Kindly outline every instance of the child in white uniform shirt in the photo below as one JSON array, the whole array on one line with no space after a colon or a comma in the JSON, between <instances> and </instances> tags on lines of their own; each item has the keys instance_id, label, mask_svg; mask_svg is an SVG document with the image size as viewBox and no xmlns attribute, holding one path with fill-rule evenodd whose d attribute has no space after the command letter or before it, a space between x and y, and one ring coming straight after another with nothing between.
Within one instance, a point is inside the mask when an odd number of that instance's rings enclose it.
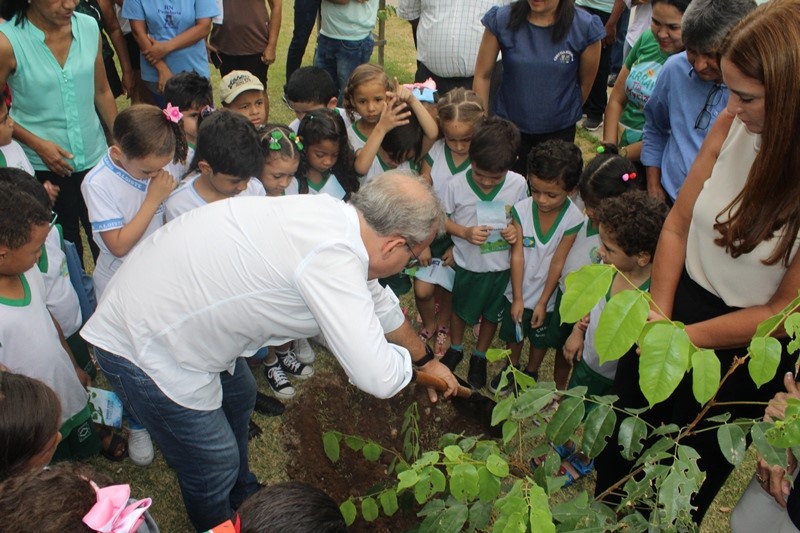
<instances>
[{"instance_id":1,"label":"child in white uniform shirt","mask_svg":"<svg viewBox=\"0 0 800 533\"><path fill-rule=\"evenodd\" d=\"M151 234L163 225L164 208L163 203L176 186L175 179L163 168L169 163L185 159L187 149L180 114L168 116L168 112L149 105L134 105L122 111L115 120L113 133L116 143L110 147L106 156L87 175L80 189L86 201L93 232L93 238L101 251L93 274L98 301L111 278L126 256L139 241Z\"/></svg>"},{"instance_id":2,"label":"child in white uniform shirt","mask_svg":"<svg viewBox=\"0 0 800 533\"><path fill-rule=\"evenodd\" d=\"M358 190L359 183L353 167L354 161L354 154L348 140L345 124L336 112L328 109L319 109L308 112L299 125L299 136L302 141L303 149L300 153L300 163L295 180L287 193L313 194L326 193L339 199L348 200L351 194Z\"/></svg>"},{"instance_id":3,"label":"child in white uniform shirt","mask_svg":"<svg viewBox=\"0 0 800 533\"><path fill-rule=\"evenodd\" d=\"M51 213L30 195L6 183L0 183L0 309L0 363L11 371L41 380L52 388L59 397L61 408L59 426L63 441L59 448L62 458L74 457L78 458L87 457L99 451L100 441L91 423L87 391L83 388L91 383L89 376L75 364L56 322L47 309L44 281L36 265L50 229Z\"/></svg>"},{"instance_id":4,"label":"child in white uniform shirt","mask_svg":"<svg viewBox=\"0 0 800 533\"><path fill-rule=\"evenodd\" d=\"M93 274L98 302L104 290L128 253L141 241L163 225L164 211L163 202L175 188L176 182L172 175L164 169L166 165L186 158L187 146L179 111L175 108L160 109L149 105L134 105L120 112L114 123L113 134L116 143L110 147L106 156L88 173L81 186L81 191L86 202L93 231L93 239L101 250ZM154 459L152 443L146 430L129 417L129 436L128 447L131 460L139 466L147 466Z\"/></svg>"},{"instance_id":5,"label":"child in white uniform shirt","mask_svg":"<svg viewBox=\"0 0 800 533\"><path fill-rule=\"evenodd\" d=\"M421 174L429 178L435 193L442 200L448 183L452 178L464 179L470 167L469 149L475 126L485 115L482 102L476 93L458 87L444 95L437 103L437 114L439 125L443 138L435 142L422 162ZM421 322L419 337L426 342L435 336L435 353L444 354L449 346L450 340L450 321L452 297L451 293L443 287L422 281L418 277L414 282L415 299ZM449 235L443 235L435 240L421 256L423 265L434 258L440 259L447 265L452 265L452 252L453 242Z\"/></svg>"},{"instance_id":6,"label":"child in white uniform shirt","mask_svg":"<svg viewBox=\"0 0 800 533\"><path fill-rule=\"evenodd\" d=\"M517 126L507 120L491 117L482 120L476 127L469 150L472 167L463 178L454 178L448 182L443 203L449 218L445 228L453 238L456 276L453 287L453 308L451 316L452 343L441 361L453 371L463 358L463 338L466 325L476 323L482 318L480 332L469 364L468 381L478 389L486 384L486 351L502 318L504 305L504 291L510 279L509 250L519 236L509 217L512 206L528 196L528 186L524 177L509 170L516 159L520 136Z\"/></svg>"},{"instance_id":7,"label":"child in white uniform shirt","mask_svg":"<svg viewBox=\"0 0 800 533\"><path fill-rule=\"evenodd\" d=\"M227 110L219 110L204 119L198 135L198 141L194 158L189 168L188 174L181 184L165 201L165 223L189 211L212 202L237 196L266 196L264 187L256 176L260 176L263 169L263 158L254 129L246 118Z\"/></svg>"}]
</instances>

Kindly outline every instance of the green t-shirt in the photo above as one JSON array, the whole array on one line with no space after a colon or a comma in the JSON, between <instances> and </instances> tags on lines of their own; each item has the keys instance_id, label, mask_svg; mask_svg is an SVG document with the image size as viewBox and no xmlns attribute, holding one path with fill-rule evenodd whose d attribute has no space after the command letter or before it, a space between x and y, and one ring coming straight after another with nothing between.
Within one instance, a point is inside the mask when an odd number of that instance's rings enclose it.
<instances>
[{"instance_id":1,"label":"green t-shirt","mask_svg":"<svg viewBox=\"0 0 800 533\"><path fill-rule=\"evenodd\" d=\"M623 135L621 145L625 146L641 140L645 119L643 110L653 91L658 74L669 55L661 50L657 40L651 30L647 30L634 45L627 58L625 64L630 72L626 81L625 90L627 101L620 118L620 123L625 126L626 130Z\"/></svg>"}]
</instances>

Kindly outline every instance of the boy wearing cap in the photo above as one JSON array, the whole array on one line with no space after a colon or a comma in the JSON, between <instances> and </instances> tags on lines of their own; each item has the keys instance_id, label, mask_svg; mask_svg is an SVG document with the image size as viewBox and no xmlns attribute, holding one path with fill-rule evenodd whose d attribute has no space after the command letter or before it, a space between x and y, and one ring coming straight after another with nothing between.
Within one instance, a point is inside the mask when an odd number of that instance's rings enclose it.
<instances>
[{"instance_id":1,"label":"boy wearing cap","mask_svg":"<svg viewBox=\"0 0 800 533\"><path fill-rule=\"evenodd\" d=\"M220 83L220 96L223 107L246 117L257 128L267 123L266 96L264 86L254 75L247 71L235 70L224 76Z\"/></svg>"}]
</instances>

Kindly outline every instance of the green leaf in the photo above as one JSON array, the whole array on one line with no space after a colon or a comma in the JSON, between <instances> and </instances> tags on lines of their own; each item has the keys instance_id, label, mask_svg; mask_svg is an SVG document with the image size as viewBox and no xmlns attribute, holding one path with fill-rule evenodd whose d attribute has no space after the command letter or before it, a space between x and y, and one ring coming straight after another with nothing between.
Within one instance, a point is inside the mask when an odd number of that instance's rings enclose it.
<instances>
[{"instance_id":1,"label":"green leaf","mask_svg":"<svg viewBox=\"0 0 800 533\"><path fill-rule=\"evenodd\" d=\"M362 449L365 444L365 440L359 437L352 436L348 435L349 436L344 436L344 441L346 445L354 451L358 451Z\"/></svg>"},{"instance_id":2,"label":"green leaf","mask_svg":"<svg viewBox=\"0 0 800 533\"><path fill-rule=\"evenodd\" d=\"M495 426L508 418L515 401L514 395L510 395L506 398L497 403L492 412L491 425Z\"/></svg>"},{"instance_id":3,"label":"green leaf","mask_svg":"<svg viewBox=\"0 0 800 533\"><path fill-rule=\"evenodd\" d=\"M576 271L569 274L566 279L566 290L561 300L560 309L561 323L576 323L592 310L598 301L606 295L611 285L615 269L607 265L587 265Z\"/></svg>"},{"instance_id":4,"label":"green leaf","mask_svg":"<svg viewBox=\"0 0 800 533\"><path fill-rule=\"evenodd\" d=\"M582 445L582 450L588 457L593 458L598 456L606 446L606 442L613 432L617 418L616 414L609 405L599 405L590 412L585 421Z\"/></svg>"},{"instance_id":5,"label":"green leaf","mask_svg":"<svg viewBox=\"0 0 800 533\"><path fill-rule=\"evenodd\" d=\"M761 421L753 424L750 431L753 443L757 451L766 462L772 466L780 466L786 469L787 463L785 449L775 447L767 440L766 433L772 425L768 422Z\"/></svg>"},{"instance_id":6,"label":"green leaf","mask_svg":"<svg viewBox=\"0 0 800 533\"><path fill-rule=\"evenodd\" d=\"M754 337L765 337L769 336L772 331L774 331L783 319L783 313L775 315L765 320L757 326L757 328Z\"/></svg>"},{"instance_id":7,"label":"green leaf","mask_svg":"<svg viewBox=\"0 0 800 533\"><path fill-rule=\"evenodd\" d=\"M571 499L553 506L552 511L553 518L560 522L564 522L576 519L580 519L587 515L590 511L588 492L582 490L577 496Z\"/></svg>"},{"instance_id":8,"label":"green leaf","mask_svg":"<svg viewBox=\"0 0 800 533\"><path fill-rule=\"evenodd\" d=\"M442 471L434 467L429 467L430 471L429 474L431 482L432 489L434 493L438 493L443 492L446 488L446 480L445 476Z\"/></svg>"},{"instance_id":9,"label":"green leaf","mask_svg":"<svg viewBox=\"0 0 800 533\"><path fill-rule=\"evenodd\" d=\"M452 445L444 448L443 452L447 459L451 461L455 461L456 460L463 455L464 452L461 447L456 445Z\"/></svg>"},{"instance_id":10,"label":"green leaf","mask_svg":"<svg viewBox=\"0 0 800 533\"><path fill-rule=\"evenodd\" d=\"M733 424L726 424L719 427L717 431L717 438L721 451L727 460L735 466L741 463L745 456L746 447L745 432L740 426Z\"/></svg>"},{"instance_id":11,"label":"green leaf","mask_svg":"<svg viewBox=\"0 0 800 533\"><path fill-rule=\"evenodd\" d=\"M372 522L377 518L379 514L379 509L373 497L367 497L362 500L361 509L363 517L367 522Z\"/></svg>"},{"instance_id":12,"label":"green leaf","mask_svg":"<svg viewBox=\"0 0 800 533\"><path fill-rule=\"evenodd\" d=\"M414 485L418 482L419 478L419 474L415 470L411 469L399 473L397 477L398 477L398 482L397 489L400 490L410 487Z\"/></svg>"},{"instance_id":13,"label":"green leaf","mask_svg":"<svg viewBox=\"0 0 800 533\"><path fill-rule=\"evenodd\" d=\"M748 366L749 373L755 384L759 387L772 379L775 375L780 361L782 349L780 342L776 339L771 337L765 337L761 338L753 338L750 344L749 349L751 356Z\"/></svg>"},{"instance_id":14,"label":"green leaf","mask_svg":"<svg viewBox=\"0 0 800 533\"><path fill-rule=\"evenodd\" d=\"M562 444L572 437L575 431L582 420L585 412L584 402L582 398L570 397L563 400L558 409L547 426L546 431L547 438L557 445Z\"/></svg>"},{"instance_id":15,"label":"green leaf","mask_svg":"<svg viewBox=\"0 0 800 533\"><path fill-rule=\"evenodd\" d=\"M340 505L339 509L344 519L347 526L349 526L353 524L357 515L357 510L355 505L352 500L353 499L348 499Z\"/></svg>"},{"instance_id":16,"label":"green leaf","mask_svg":"<svg viewBox=\"0 0 800 533\"><path fill-rule=\"evenodd\" d=\"M508 444L511 440L517 433L519 428L518 423L512 420L507 420L503 423L502 430L503 444Z\"/></svg>"},{"instance_id":17,"label":"green leaf","mask_svg":"<svg viewBox=\"0 0 800 533\"><path fill-rule=\"evenodd\" d=\"M522 392L515 400L513 395L508 396L513 401L510 415L512 419L519 420L527 419L539 412L550 403L555 395L556 391L536 388L530 388Z\"/></svg>"},{"instance_id":18,"label":"green leaf","mask_svg":"<svg viewBox=\"0 0 800 533\"><path fill-rule=\"evenodd\" d=\"M440 515L438 532L445 533L457 533L461 532L469 516L469 508L463 504L455 504L446 509L442 515Z\"/></svg>"},{"instance_id":19,"label":"green leaf","mask_svg":"<svg viewBox=\"0 0 800 533\"><path fill-rule=\"evenodd\" d=\"M616 294L608 301L603 310L595 332L595 347L602 363L617 360L627 353L636 341L647 320L649 308L647 293L637 290L625 290Z\"/></svg>"},{"instance_id":20,"label":"green leaf","mask_svg":"<svg viewBox=\"0 0 800 533\"><path fill-rule=\"evenodd\" d=\"M414 492L417 503L422 504L430 500L434 493L434 482L432 478L432 471L438 472L443 478L443 474L434 468L432 467L427 467L421 472L419 480L414 487Z\"/></svg>"},{"instance_id":21,"label":"green leaf","mask_svg":"<svg viewBox=\"0 0 800 533\"><path fill-rule=\"evenodd\" d=\"M674 424L666 424L659 426L652 430L651 435L664 435L677 434L681 429L678 425L673 423Z\"/></svg>"},{"instance_id":22,"label":"green leaf","mask_svg":"<svg viewBox=\"0 0 800 533\"><path fill-rule=\"evenodd\" d=\"M485 531L490 523L492 516L492 503L480 500L475 502L470 506L469 513L469 521L470 527L477 531Z\"/></svg>"},{"instance_id":23,"label":"green leaf","mask_svg":"<svg viewBox=\"0 0 800 533\"><path fill-rule=\"evenodd\" d=\"M392 516L399 509L396 492L393 488L389 488L389 489L380 494L379 498L383 512L387 516Z\"/></svg>"},{"instance_id":24,"label":"green leaf","mask_svg":"<svg viewBox=\"0 0 800 533\"><path fill-rule=\"evenodd\" d=\"M689 353L691 344L686 331L669 324L658 324L653 326L643 340L639 365L639 386L651 406L668 398L677 387L685 373L689 362Z\"/></svg>"},{"instance_id":25,"label":"green leaf","mask_svg":"<svg viewBox=\"0 0 800 533\"><path fill-rule=\"evenodd\" d=\"M491 362L495 362L507 358L511 354L511 350L505 349L495 348L491 348L486 351L486 357L487 361Z\"/></svg>"},{"instance_id":26,"label":"green leaf","mask_svg":"<svg viewBox=\"0 0 800 533\"><path fill-rule=\"evenodd\" d=\"M529 517L531 528L535 527L536 531L544 533L555 533L555 526L549 504L548 496L540 486L534 484L530 488L528 496L530 509L529 513Z\"/></svg>"},{"instance_id":27,"label":"green leaf","mask_svg":"<svg viewBox=\"0 0 800 533\"><path fill-rule=\"evenodd\" d=\"M493 474L501 478L507 477L509 474L509 465L501 456L494 454L488 457L486 461L486 468Z\"/></svg>"},{"instance_id":28,"label":"green leaf","mask_svg":"<svg viewBox=\"0 0 800 533\"><path fill-rule=\"evenodd\" d=\"M379 459L382 452L382 448L379 445L372 441L370 441L363 447L362 452L363 456L369 461L375 462Z\"/></svg>"},{"instance_id":29,"label":"green leaf","mask_svg":"<svg viewBox=\"0 0 800 533\"><path fill-rule=\"evenodd\" d=\"M430 451L423 454L414 464L415 467L421 467L436 464L438 461L440 456L437 451Z\"/></svg>"},{"instance_id":30,"label":"green leaf","mask_svg":"<svg viewBox=\"0 0 800 533\"><path fill-rule=\"evenodd\" d=\"M784 328L788 334L792 337L796 338L800 332L800 313L795 312L789 315L784 322Z\"/></svg>"},{"instance_id":31,"label":"green leaf","mask_svg":"<svg viewBox=\"0 0 800 533\"><path fill-rule=\"evenodd\" d=\"M691 357L692 366L693 392L695 398L701 405L705 405L713 396L719 387L721 372L721 363L713 350L698 350L693 353Z\"/></svg>"},{"instance_id":32,"label":"green leaf","mask_svg":"<svg viewBox=\"0 0 800 533\"><path fill-rule=\"evenodd\" d=\"M794 398L787 398L787 405L785 409L783 420L775 420L773 427L766 431L766 436L769 442L774 446L781 448L793 448L800 445L800 401Z\"/></svg>"},{"instance_id":33,"label":"green leaf","mask_svg":"<svg viewBox=\"0 0 800 533\"><path fill-rule=\"evenodd\" d=\"M337 462L340 456L339 433L330 431L323 434L323 445L326 455L331 462Z\"/></svg>"},{"instance_id":34,"label":"green leaf","mask_svg":"<svg viewBox=\"0 0 800 533\"><path fill-rule=\"evenodd\" d=\"M428 516L439 513L443 511L445 507L445 501L441 499L435 499L430 501L424 506L422 510L417 513L418 516Z\"/></svg>"},{"instance_id":35,"label":"green leaf","mask_svg":"<svg viewBox=\"0 0 800 533\"><path fill-rule=\"evenodd\" d=\"M634 512L626 516L619 521L619 525L624 527L620 530L622 531L634 533L646 532L648 529L649 523L640 512L634 510Z\"/></svg>"},{"instance_id":36,"label":"green leaf","mask_svg":"<svg viewBox=\"0 0 800 533\"><path fill-rule=\"evenodd\" d=\"M460 447L463 452L468 452L475 447L478 443L478 438L474 437L467 437L462 439L458 442L458 446Z\"/></svg>"},{"instance_id":37,"label":"green leaf","mask_svg":"<svg viewBox=\"0 0 800 533\"><path fill-rule=\"evenodd\" d=\"M706 419L704 420L707 422L722 423L726 423L731 417L731 412L724 412L720 414Z\"/></svg>"},{"instance_id":38,"label":"green leaf","mask_svg":"<svg viewBox=\"0 0 800 533\"><path fill-rule=\"evenodd\" d=\"M622 449L621 455L627 460L632 460L642 451L644 444L644 440L647 435L647 427L644 421L638 417L632 416L622 420L618 434L618 441Z\"/></svg>"},{"instance_id":39,"label":"green leaf","mask_svg":"<svg viewBox=\"0 0 800 533\"><path fill-rule=\"evenodd\" d=\"M479 493L479 477L477 469L473 464L458 464L453 467L450 476L450 490L452 495L458 500L464 502L473 500Z\"/></svg>"},{"instance_id":40,"label":"green leaf","mask_svg":"<svg viewBox=\"0 0 800 533\"><path fill-rule=\"evenodd\" d=\"M494 501L500 493L501 485L500 480L485 467L480 467L478 470L479 481L480 487L478 496L481 501L490 503Z\"/></svg>"}]
</instances>

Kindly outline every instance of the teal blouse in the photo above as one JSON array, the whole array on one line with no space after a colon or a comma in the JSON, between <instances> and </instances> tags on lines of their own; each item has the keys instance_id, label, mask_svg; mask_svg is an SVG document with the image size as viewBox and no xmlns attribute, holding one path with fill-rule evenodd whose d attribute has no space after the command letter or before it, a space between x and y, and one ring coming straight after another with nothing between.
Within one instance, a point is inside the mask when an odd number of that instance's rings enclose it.
<instances>
[{"instance_id":1,"label":"teal blouse","mask_svg":"<svg viewBox=\"0 0 800 533\"><path fill-rule=\"evenodd\" d=\"M107 144L95 107L94 68L99 46L99 31L96 21L87 15L74 13L71 26L73 38L65 65L61 67L45 43L45 34L27 19L21 26L16 25L17 17L0 24L0 31L9 39L18 65L7 80L12 93L13 103L10 114L17 123L39 137L53 142L74 155L74 159L69 162L76 172L93 167L106 154ZM46 165L32 148L22 145L35 170L47 170Z\"/></svg>"}]
</instances>

